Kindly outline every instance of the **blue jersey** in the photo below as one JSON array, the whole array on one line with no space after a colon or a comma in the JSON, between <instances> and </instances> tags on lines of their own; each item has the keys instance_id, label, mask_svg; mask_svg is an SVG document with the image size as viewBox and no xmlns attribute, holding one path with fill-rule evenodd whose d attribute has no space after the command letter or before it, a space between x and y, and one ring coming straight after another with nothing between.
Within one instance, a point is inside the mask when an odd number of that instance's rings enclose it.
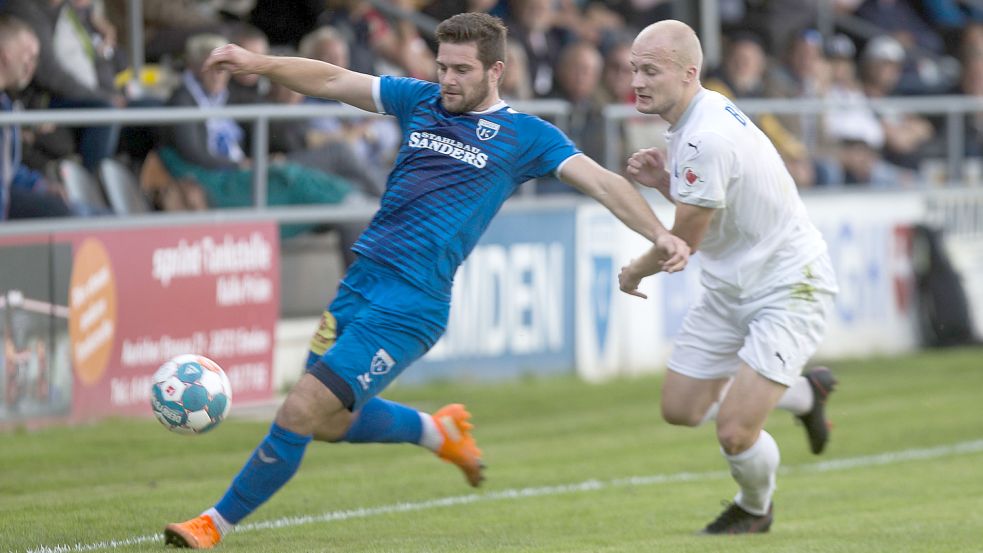
<instances>
[{"instance_id":1,"label":"blue jersey","mask_svg":"<svg viewBox=\"0 0 983 553\"><path fill-rule=\"evenodd\" d=\"M381 77L375 84L376 102L380 110L397 118L402 131L402 143L378 210L369 226L353 247L358 254L393 268L412 284L441 298L449 298L454 274L502 205L524 181L555 172L565 160L580 152L573 143L553 125L537 117L516 112L503 103L483 113L450 113L442 107L438 85L416 79Z\"/></svg>"}]
</instances>

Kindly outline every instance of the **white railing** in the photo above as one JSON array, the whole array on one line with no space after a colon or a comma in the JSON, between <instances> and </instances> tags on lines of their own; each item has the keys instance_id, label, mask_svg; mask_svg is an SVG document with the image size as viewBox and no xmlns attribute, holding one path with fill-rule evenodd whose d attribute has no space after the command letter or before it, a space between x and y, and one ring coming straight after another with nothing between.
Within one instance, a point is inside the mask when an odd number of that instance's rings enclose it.
<instances>
[{"instance_id":1,"label":"white railing","mask_svg":"<svg viewBox=\"0 0 983 553\"><path fill-rule=\"evenodd\" d=\"M0 125L32 125L46 123L58 125L165 125L206 120L218 116L252 123L254 137L252 149L255 205L250 209L225 209L191 213L155 213L125 217L32 221L7 221L0 228L0 235L56 230L76 230L82 228L120 228L150 224L176 225L218 221L273 219L282 223L363 221L372 216L374 206L306 206L268 207L265 175L269 164L268 143L268 125L271 120L291 120L327 117L358 118L377 115L344 105L307 105L289 106L273 104L201 109L190 107L135 108L121 109L37 110L0 114ZM963 174L965 115L983 111L983 97L953 96L871 99L868 104L876 111L909 112L944 117L947 173L951 181ZM754 99L737 101L738 106L750 115L765 112L776 114L818 114L847 105L828 100L806 99ZM536 100L511 103L517 110L551 119L561 128L566 128L571 105L561 100ZM625 120L643 117L631 105L610 105L604 109L606 145L617 144L621 141L619 127ZM607 167L619 170L621 164L617 157L617 148L608 147L604 161Z\"/></svg>"},{"instance_id":2,"label":"white railing","mask_svg":"<svg viewBox=\"0 0 983 553\"><path fill-rule=\"evenodd\" d=\"M950 180L961 178L964 158L965 116L977 112L983 112L983 97L956 95L945 96L899 97L869 99L868 104L876 113L914 113L932 116L945 116L946 170ZM735 104L748 115L767 113L778 115L796 114L803 115L816 115L844 107L856 108L854 104L825 99L785 99L764 98L736 100ZM640 114L630 105L619 104L606 106L604 110L606 144L614 144L620 140L619 127L625 120L637 118ZM613 167L620 165L617 155L617 149L608 147L604 159L606 166Z\"/></svg>"}]
</instances>

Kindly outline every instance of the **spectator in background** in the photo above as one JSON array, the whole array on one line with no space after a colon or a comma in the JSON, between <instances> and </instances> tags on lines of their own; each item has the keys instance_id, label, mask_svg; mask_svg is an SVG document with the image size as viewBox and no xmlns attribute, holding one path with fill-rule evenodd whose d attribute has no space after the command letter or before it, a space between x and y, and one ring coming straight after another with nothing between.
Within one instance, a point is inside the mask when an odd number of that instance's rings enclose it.
<instances>
[{"instance_id":1,"label":"spectator in background","mask_svg":"<svg viewBox=\"0 0 983 553\"><path fill-rule=\"evenodd\" d=\"M794 36L783 63L768 73L767 96L772 97L817 99L824 94L828 79L828 69L823 50L823 37L817 30L809 28L801 31ZM785 114L778 118L784 127L799 138L807 149L813 150L816 146L821 132L818 114Z\"/></svg>"},{"instance_id":2,"label":"spectator in background","mask_svg":"<svg viewBox=\"0 0 983 553\"><path fill-rule=\"evenodd\" d=\"M871 108L858 79L855 59L856 48L852 40L845 35L839 34L831 37L826 44L826 54L829 67L829 82L825 97L835 103L834 107L825 111L823 116L824 138L819 145L818 153L836 156L838 148L836 146L837 141L844 138L860 139L880 152L884 144L884 131L877 116Z\"/></svg>"},{"instance_id":3,"label":"spectator in background","mask_svg":"<svg viewBox=\"0 0 983 553\"><path fill-rule=\"evenodd\" d=\"M704 88L718 92L732 100L744 98L758 98L766 96L765 87L765 77L767 66L766 54L761 39L756 35L749 33L737 33L730 39L723 65L712 73L704 82ZM806 147L775 115L768 113L759 113L752 117L761 130L770 138L784 160L797 185L802 189L811 186L814 178L812 161Z\"/></svg>"},{"instance_id":4,"label":"spectator in background","mask_svg":"<svg viewBox=\"0 0 983 553\"><path fill-rule=\"evenodd\" d=\"M363 72L382 72L407 76L431 81L435 79L434 55L409 18L404 17L392 22L370 3L359 0L327 0L328 9L320 21L337 29L345 38L350 48L350 64L352 70ZM392 0L393 6L409 13L416 11L413 0Z\"/></svg>"},{"instance_id":5,"label":"spectator in background","mask_svg":"<svg viewBox=\"0 0 983 553\"><path fill-rule=\"evenodd\" d=\"M402 137L398 128L391 119L376 117L352 117L342 118L327 116L310 120L307 141L308 148L315 150L327 147L333 151L342 152L367 173L374 184L365 188L367 195L378 197L384 192L385 175L380 168L388 166L394 158ZM305 36L301 41L299 56L326 62L340 67L349 68L350 52L349 45L335 28L326 26L320 28ZM306 98L304 102L314 104L341 105L336 101L320 98ZM329 148L331 144L345 144L345 149Z\"/></svg>"},{"instance_id":6,"label":"spectator in background","mask_svg":"<svg viewBox=\"0 0 983 553\"><path fill-rule=\"evenodd\" d=\"M603 106L614 104L634 105L635 96L632 81L632 67L630 62L631 42L617 41L608 47L604 60L601 79L601 84L594 93L594 101L596 105ZM610 160L616 160L616 166L623 167L627 160L629 136L635 136L639 130L643 136L651 130L653 125L660 125L663 121L655 122L652 118L634 116L623 120L618 132L617 140L612 141L605 138L605 149ZM654 142L646 136L638 137L638 142L648 145Z\"/></svg>"},{"instance_id":7,"label":"spectator in background","mask_svg":"<svg viewBox=\"0 0 983 553\"><path fill-rule=\"evenodd\" d=\"M71 214L59 187L50 185L38 172L31 171L21 164L20 155L21 146L18 126L12 125L3 125L0 118L0 220L21 218L66 216ZM32 80L36 68L40 48L37 36L27 24L9 15L0 15L0 113L13 111L14 103L5 90L20 91Z\"/></svg>"},{"instance_id":8,"label":"spectator in background","mask_svg":"<svg viewBox=\"0 0 983 553\"><path fill-rule=\"evenodd\" d=\"M633 104L635 97L631 83L632 77L632 68L630 60L631 42L620 41L610 45L604 57L604 66L602 72L601 85L597 91L597 101L606 104L618 103Z\"/></svg>"},{"instance_id":9,"label":"spectator in background","mask_svg":"<svg viewBox=\"0 0 983 553\"><path fill-rule=\"evenodd\" d=\"M141 0L143 16L143 32L146 61L167 63L174 58L179 58L189 37L197 34L212 33L230 35L236 21L241 21L253 0ZM130 0L104 0L107 19L121 32L120 43L129 47L129 37L128 7Z\"/></svg>"},{"instance_id":10,"label":"spectator in background","mask_svg":"<svg viewBox=\"0 0 983 553\"><path fill-rule=\"evenodd\" d=\"M894 112L879 110L879 118L885 137L884 158L892 163L911 169L916 169L930 147L934 132L933 126L926 118L914 113ZM861 59L861 81L863 90L867 97L872 99L888 97L897 94L897 87L901 79L902 69L906 55L902 44L890 36L882 35L869 41L864 48Z\"/></svg>"},{"instance_id":11,"label":"spectator in background","mask_svg":"<svg viewBox=\"0 0 983 553\"><path fill-rule=\"evenodd\" d=\"M63 61L59 59L55 48L57 22L65 4L65 0L6 0L1 11L16 16L32 27L40 43L40 51L37 71L27 93L30 97L27 102L31 108L100 108L121 107L125 104L125 98L113 90L100 89L80 81L65 68ZM94 171L101 160L114 154L118 144L119 126L81 127L77 133L78 150L87 169Z\"/></svg>"},{"instance_id":12,"label":"spectator in background","mask_svg":"<svg viewBox=\"0 0 983 553\"><path fill-rule=\"evenodd\" d=\"M983 7L969 3L955 0L922 0L922 10L928 23L941 33L950 51L954 51L953 46L958 44L965 29L971 25L983 22Z\"/></svg>"},{"instance_id":13,"label":"spectator in background","mask_svg":"<svg viewBox=\"0 0 983 553\"><path fill-rule=\"evenodd\" d=\"M203 122L194 122L175 125L165 135L165 146L159 155L170 174L177 179L192 178L204 188L210 207L217 208L234 207L247 207L253 205L253 174L250 160L242 149L243 130L233 120L216 117ZM267 179L269 205L330 204L342 202L351 190L351 184L338 177L291 163L275 163L270 166ZM220 35L205 34L191 37L186 48L185 57L188 66L182 77L182 85L174 94L168 105L175 106L193 106L201 108L220 107L227 103L229 74L224 71L204 71L203 62L213 50L229 42ZM285 238L311 229L312 225L284 225L280 231Z\"/></svg>"},{"instance_id":14,"label":"spectator in background","mask_svg":"<svg viewBox=\"0 0 983 553\"><path fill-rule=\"evenodd\" d=\"M913 172L898 167L884 160L876 143L871 143L869 136L843 136L838 142L837 162L827 168L824 179L818 184L828 188L842 186L861 186L876 189L894 189L911 187L915 180Z\"/></svg>"},{"instance_id":15,"label":"spectator in background","mask_svg":"<svg viewBox=\"0 0 983 553\"><path fill-rule=\"evenodd\" d=\"M604 159L603 107L594 94L601 82L603 59L595 46L589 42L581 41L566 46L560 54L556 77L558 93L557 97L570 103L567 134L584 153L594 159ZM564 185L565 190L573 190L568 186Z\"/></svg>"},{"instance_id":16,"label":"spectator in background","mask_svg":"<svg viewBox=\"0 0 983 553\"><path fill-rule=\"evenodd\" d=\"M552 0L515 0L509 3L509 17L507 24L510 36L519 41L525 50L528 62L530 79L535 97L547 97L554 92L554 72L559 61L559 55L564 45L571 40L572 34L569 30L555 26L556 10Z\"/></svg>"},{"instance_id":17,"label":"spectator in background","mask_svg":"<svg viewBox=\"0 0 983 553\"><path fill-rule=\"evenodd\" d=\"M554 98L569 102L570 110L567 122L566 134L581 151L592 159L603 159L605 138L603 130L603 105L596 102L594 92L599 86L603 62L601 55L593 44L585 41L572 43L565 47L560 54L556 68L556 84ZM540 195L555 194L569 194L582 195L580 191L567 185L555 176L544 176L536 179L535 192Z\"/></svg>"},{"instance_id":18,"label":"spectator in background","mask_svg":"<svg viewBox=\"0 0 983 553\"><path fill-rule=\"evenodd\" d=\"M503 99L508 102L529 100L533 98L533 92L529 74L528 61L525 49L514 38L508 38L506 50L506 62L500 86L500 93Z\"/></svg>"},{"instance_id":19,"label":"spectator in background","mask_svg":"<svg viewBox=\"0 0 983 553\"><path fill-rule=\"evenodd\" d=\"M879 27L884 33L900 43L903 50L910 53L902 62L902 70L895 92L897 94L928 94L942 92L953 83L944 81L947 77L944 67L940 66L937 57L945 53L945 43L940 32L926 21L909 0L867 0L855 10L855 15Z\"/></svg>"},{"instance_id":20,"label":"spectator in background","mask_svg":"<svg viewBox=\"0 0 983 553\"><path fill-rule=\"evenodd\" d=\"M241 104L251 104L263 102L270 91L269 81L256 75L245 75L241 74L232 76L229 82L229 103L234 105ZM250 51L264 55L269 52L270 45L266 35L261 29L248 24L239 24L229 37L230 41Z\"/></svg>"},{"instance_id":21,"label":"spectator in background","mask_svg":"<svg viewBox=\"0 0 983 553\"><path fill-rule=\"evenodd\" d=\"M69 0L62 9L55 27L55 54L66 71L88 87L113 96L116 96L115 78L117 73L126 68L127 62L122 50L118 48L115 27L94 11L93 0Z\"/></svg>"}]
</instances>

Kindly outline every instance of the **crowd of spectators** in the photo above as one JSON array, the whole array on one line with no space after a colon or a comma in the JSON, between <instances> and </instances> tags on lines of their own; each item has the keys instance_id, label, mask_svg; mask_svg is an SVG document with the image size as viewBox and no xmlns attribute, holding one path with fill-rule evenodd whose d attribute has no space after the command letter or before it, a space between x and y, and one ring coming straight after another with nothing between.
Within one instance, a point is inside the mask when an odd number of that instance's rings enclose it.
<instances>
[{"instance_id":1,"label":"crowd of spectators","mask_svg":"<svg viewBox=\"0 0 983 553\"><path fill-rule=\"evenodd\" d=\"M49 109L323 103L257 78L203 73L200 64L212 48L230 41L257 52L308 57L373 74L398 74L433 80L435 47L426 25L462 11L487 11L504 19L511 33L501 94L508 102L556 98L570 103L570 116L561 123L580 148L596 159L623 158L639 147L659 145L666 126L656 118L634 117L624 120L619 144L608 144L602 131L604 106L633 103L630 41L640 29L657 20L678 16L679 2L668 0L389 0L385 2L341 0L143 0L143 46L153 79L129 75L127 0L0 0L0 109ZM753 120L771 137L800 188L862 186L882 188L916 186L925 161L945 157L945 121L925 114L874 109L868 100L902 95L983 94L983 10L952 0L836 0L830 3L837 17L837 33L824 37L815 27L819 0L722 0L718 4L723 33L720 64L704 66L704 85L733 99L827 99L832 107L820 113L752 113ZM0 123L0 218L99 213L69 196L58 182L57 160L73 156L94 173L105 158L124 160L141 179L143 191L160 210L234 207L252 204L252 125L214 117L205 122L160 126L93 125L76 128L37 125L19 129ZM354 202L378 198L401 136L389 119L368 117L270 121L269 202L273 205ZM965 119L965 155L983 157L983 115L973 113ZM573 191L544 181L539 193Z\"/></svg>"}]
</instances>

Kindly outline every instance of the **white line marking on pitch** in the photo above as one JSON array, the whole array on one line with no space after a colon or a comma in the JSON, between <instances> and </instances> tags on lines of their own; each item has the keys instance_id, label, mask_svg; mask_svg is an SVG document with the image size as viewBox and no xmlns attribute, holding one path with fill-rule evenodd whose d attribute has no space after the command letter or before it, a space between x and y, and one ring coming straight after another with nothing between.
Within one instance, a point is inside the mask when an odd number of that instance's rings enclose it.
<instances>
[{"instance_id":1,"label":"white line marking on pitch","mask_svg":"<svg viewBox=\"0 0 983 553\"><path fill-rule=\"evenodd\" d=\"M614 488L642 486L717 479L729 477L728 471L710 471L706 472L690 472L621 478L604 481L590 480L572 484L512 489L429 500L329 512L318 515L297 516L243 524L236 528L235 532L248 532L265 529L291 527L309 524L331 522L481 502L558 495ZM983 452L983 439L930 448L904 450L873 455L832 460L783 468L782 474L838 471L864 467L892 464L908 461L924 460ZM162 541L161 534L156 534L85 544L42 546L26 550L25 553L62 553L104 550Z\"/></svg>"}]
</instances>

